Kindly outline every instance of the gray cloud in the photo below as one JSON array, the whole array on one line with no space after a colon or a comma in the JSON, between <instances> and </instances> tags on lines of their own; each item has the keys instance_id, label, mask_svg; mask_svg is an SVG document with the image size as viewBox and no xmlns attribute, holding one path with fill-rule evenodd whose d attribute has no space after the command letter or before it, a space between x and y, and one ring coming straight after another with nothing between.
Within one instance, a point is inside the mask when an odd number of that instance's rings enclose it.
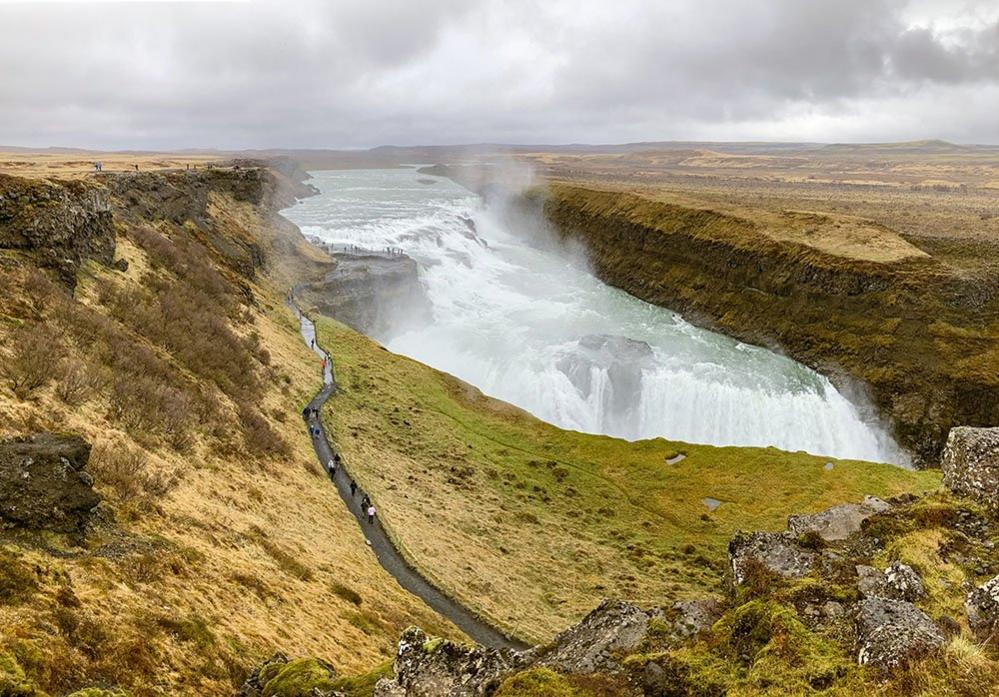
<instances>
[{"instance_id":1,"label":"gray cloud","mask_svg":"<svg viewBox=\"0 0 999 697\"><path fill-rule=\"evenodd\" d=\"M612 142L663 139L741 139L876 140L941 137L967 142L999 142L999 11L992 2L945 2L934 0L777 0L752 4L737 0L614 1L524 0L383 0L289 1L243 3L0 3L0 144L112 147L358 147L389 143L522 142Z\"/></svg>"}]
</instances>

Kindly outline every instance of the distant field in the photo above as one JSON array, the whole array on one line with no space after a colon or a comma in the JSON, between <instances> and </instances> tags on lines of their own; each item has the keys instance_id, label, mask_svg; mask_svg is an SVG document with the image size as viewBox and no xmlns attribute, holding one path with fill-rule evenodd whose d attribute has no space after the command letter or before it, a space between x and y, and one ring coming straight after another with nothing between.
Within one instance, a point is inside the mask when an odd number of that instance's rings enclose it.
<instances>
[{"instance_id":1,"label":"distant field","mask_svg":"<svg viewBox=\"0 0 999 697\"><path fill-rule=\"evenodd\" d=\"M654 440L635 443L556 429L511 406L483 396L477 389L414 361L394 354L333 320L319 320L319 338L333 355L342 392L328 404L325 419L352 472L372 495L386 525L416 564L448 591L522 638L544 641L610 595L652 605L715 591L726 568L726 544L736 529L779 529L790 513L816 510L871 494L882 496L937 488L940 472L911 472L884 465L839 460L827 471L828 458L757 448L720 448ZM707 497L722 502L710 512ZM682 453L687 457L671 465L667 461Z\"/></svg>"},{"instance_id":2,"label":"distant field","mask_svg":"<svg viewBox=\"0 0 999 697\"><path fill-rule=\"evenodd\" d=\"M95 173L94 162L101 161L104 172L134 171L137 164L140 171L163 169L180 169L200 167L219 160L218 155L192 155L161 153L111 153L92 151L76 151L70 152L50 151L0 150L0 173L36 178L42 177L79 178Z\"/></svg>"},{"instance_id":3,"label":"distant field","mask_svg":"<svg viewBox=\"0 0 999 697\"><path fill-rule=\"evenodd\" d=\"M657 146L624 152L584 152L544 151L519 153L517 157L533 165L543 178L619 188L657 197L685 195L707 206L733 206L771 212L803 211L868 220L891 229L928 254L960 268L993 273L999 266L999 148L963 146L932 142L873 145L773 147L734 144L692 144L688 148Z\"/></svg>"}]
</instances>

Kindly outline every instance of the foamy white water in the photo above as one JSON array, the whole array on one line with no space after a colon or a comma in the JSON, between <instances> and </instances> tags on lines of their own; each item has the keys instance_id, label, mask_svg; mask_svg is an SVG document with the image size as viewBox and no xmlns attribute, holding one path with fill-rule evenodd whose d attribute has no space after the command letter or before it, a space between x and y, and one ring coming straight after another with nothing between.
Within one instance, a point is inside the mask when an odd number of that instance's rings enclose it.
<instances>
[{"instance_id":1,"label":"foamy white water","mask_svg":"<svg viewBox=\"0 0 999 697\"><path fill-rule=\"evenodd\" d=\"M514 229L475 195L447 179L423 176L412 169L316 171L312 182L322 194L303 200L283 213L305 232L330 243L376 249L398 247L420 264L421 281L433 308L433 323L416 331L397 331L374 337L392 350L458 376L488 394L517 405L560 427L633 439L656 437L709 444L769 446L833 456L900 463L906 458L883 429L861 417L869 408L859 409L836 390L826 378L783 356L695 327L668 310L642 302L595 279L581 261L537 239L538 230Z\"/></svg>"}]
</instances>

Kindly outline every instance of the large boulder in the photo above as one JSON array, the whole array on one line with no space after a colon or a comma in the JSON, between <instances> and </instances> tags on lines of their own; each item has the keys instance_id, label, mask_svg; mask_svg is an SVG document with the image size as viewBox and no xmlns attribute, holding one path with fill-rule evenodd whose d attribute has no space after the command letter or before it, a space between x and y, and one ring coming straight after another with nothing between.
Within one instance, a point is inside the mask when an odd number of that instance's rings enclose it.
<instances>
[{"instance_id":1,"label":"large boulder","mask_svg":"<svg viewBox=\"0 0 999 697\"><path fill-rule=\"evenodd\" d=\"M410 627L401 636L394 665L395 675L392 679L384 678L375 686L374 697L470 697L491 694L508 675L526 666L523 655L515 651L491 649L478 646L468 646L442 639L430 639L420 628Z\"/></svg>"},{"instance_id":2,"label":"large boulder","mask_svg":"<svg viewBox=\"0 0 999 697\"><path fill-rule=\"evenodd\" d=\"M872 597L858 602L854 614L854 620L857 636L857 662L862 665L868 665L885 672L908 665L939 650L946 642L945 636L927 615L910 602Z\"/></svg>"},{"instance_id":3,"label":"large boulder","mask_svg":"<svg viewBox=\"0 0 999 697\"><path fill-rule=\"evenodd\" d=\"M647 612L636 606L619 600L606 599L579 623L557 635L550 645L539 650L535 655L538 664L569 673L584 673L621 670L618 657L637 648L648 637L650 620L657 618L664 621L664 613L657 608Z\"/></svg>"},{"instance_id":4,"label":"large boulder","mask_svg":"<svg viewBox=\"0 0 999 697\"><path fill-rule=\"evenodd\" d=\"M39 433L28 437L0 442L0 524L35 529L46 529L65 532L83 531L101 498L92 488L93 480L85 468L90 456L91 446L79 436L48 433Z\"/></svg>"},{"instance_id":5,"label":"large boulder","mask_svg":"<svg viewBox=\"0 0 999 697\"><path fill-rule=\"evenodd\" d=\"M734 581L738 585L744 584L756 568L788 579L803 578L812 571L819 560L819 554L800 545L794 534L774 532L752 532L748 533L739 531L729 543L729 559Z\"/></svg>"},{"instance_id":6,"label":"large boulder","mask_svg":"<svg viewBox=\"0 0 999 697\"><path fill-rule=\"evenodd\" d=\"M956 427L950 430L941 461L945 484L952 492L975 499L994 511L999 510L999 428Z\"/></svg>"},{"instance_id":7,"label":"large boulder","mask_svg":"<svg viewBox=\"0 0 999 697\"><path fill-rule=\"evenodd\" d=\"M999 633L999 574L982 585L971 590L966 597L965 604L970 628L980 640L987 640Z\"/></svg>"},{"instance_id":8,"label":"large boulder","mask_svg":"<svg viewBox=\"0 0 999 697\"><path fill-rule=\"evenodd\" d=\"M844 540L861 529L862 524L873 515L891 510L890 504L873 496L867 496L861 504L850 503L837 505L815 514L805 515L791 515L788 519L788 530L797 536L811 532L819 535L823 540L830 541Z\"/></svg>"}]
</instances>

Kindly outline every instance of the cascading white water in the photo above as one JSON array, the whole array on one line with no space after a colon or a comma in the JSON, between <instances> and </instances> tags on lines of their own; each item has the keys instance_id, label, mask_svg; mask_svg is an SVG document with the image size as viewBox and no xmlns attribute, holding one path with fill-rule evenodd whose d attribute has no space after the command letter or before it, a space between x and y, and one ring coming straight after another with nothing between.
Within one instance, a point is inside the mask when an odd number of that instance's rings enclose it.
<instances>
[{"instance_id":1,"label":"cascading white water","mask_svg":"<svg viewBox=\"0 0 999 697\"><path fill-rule=\"evenodd\" d=\"M560 427L633 439L656 437L709 444L772 446L833 456L903 463L904 455L882 428L861 418L861 412L821 375L783 356L695 327L668 310L642 302L597 280L578 257L532 238L538 231L518 230L475 195L447 179L430 177L405 169L313 172L320 194L303 200L283 213L306 233L330 243L373 249L398 248L418 262L423 286L433 308L433 322L416 330L394 331L375 337L392 350L458 376L488 394L517 405Z\"/></svg>"}]
</instances>

